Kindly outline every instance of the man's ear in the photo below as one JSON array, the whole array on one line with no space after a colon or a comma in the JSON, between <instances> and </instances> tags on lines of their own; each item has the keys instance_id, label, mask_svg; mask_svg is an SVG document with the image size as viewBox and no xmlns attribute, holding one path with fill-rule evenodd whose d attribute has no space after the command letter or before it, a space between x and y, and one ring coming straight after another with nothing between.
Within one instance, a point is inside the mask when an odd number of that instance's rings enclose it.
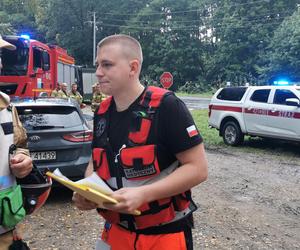
<instances>
[{"instance_id":1,"label":"man's ear","mask_svg":"<svg viewBox=\"0 0 300 250\"><path fill-rule=\"evenodd\" d=\"M138 60L136 59L132 60L130 62L130 76L133 76L139 73L140 69L140 64Z\"/></svg>"}]
</instances>

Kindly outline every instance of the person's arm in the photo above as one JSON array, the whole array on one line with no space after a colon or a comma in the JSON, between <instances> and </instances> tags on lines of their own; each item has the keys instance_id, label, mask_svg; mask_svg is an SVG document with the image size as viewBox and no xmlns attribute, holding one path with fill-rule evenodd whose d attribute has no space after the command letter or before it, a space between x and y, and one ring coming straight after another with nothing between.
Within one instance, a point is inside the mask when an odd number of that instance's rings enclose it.
<instances>
[{"instance_id":1,"label":"person's arm","mask_svg":"<svg viewBox=\"0 0 300 250\"><path fill-rule=\"evenodd\" d=\"M27 137L25 128L23 127L19 118L17 110L15 106L12 106L12 110L13 130L14 134L13 139L16 148L12 155L11 155L9 164L13 175L17 177L18 178L22 178L28 175L31 171L33 166L32 161L28 148L27 141Z\"/></svg>"},{"instance_id":2,"label":"person's arm","mask_svg":"<svg viewBox=\"0 0 300 250\"><path fill-rule=\"evenodd\" d=\"M183 152L176 154L177 159L181 162L181 166L168 176L152 184L131 188L123 188L114 192L111 196L120 202L116 205L108 204L105 205L106 208L112 210L125 213L130 213L139 208L142 204L150 202L155 200L173 196L174 195L185 192L193 187L206 180L208 174L207 163L203 143L191 148Z\"/></svg>"}]
</instances>

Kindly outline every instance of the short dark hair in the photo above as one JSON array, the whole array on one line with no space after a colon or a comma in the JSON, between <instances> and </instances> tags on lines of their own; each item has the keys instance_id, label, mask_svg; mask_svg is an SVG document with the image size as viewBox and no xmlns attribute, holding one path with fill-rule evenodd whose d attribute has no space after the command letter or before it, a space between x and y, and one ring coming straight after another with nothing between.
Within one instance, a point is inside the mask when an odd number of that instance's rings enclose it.
<instances>
[{"instance_id":1,"label":"short dark hair","mask_svg":"<svg viewBox=\"0 0 300 250\"><path fill-rule=\"evenodd\" d=\"M124 52L128 58L132 58L132 57L139 60L141 65L143 61L143 58L142 49L140 43L134 38L128 35L122 34L116 34L118 35L113 35L106 37L99 42L97 46L98 50L99 49L104 46L110 44L118 44L125 48L128 48L127 50L125 49Z\"/></svg>"}]
</instances>

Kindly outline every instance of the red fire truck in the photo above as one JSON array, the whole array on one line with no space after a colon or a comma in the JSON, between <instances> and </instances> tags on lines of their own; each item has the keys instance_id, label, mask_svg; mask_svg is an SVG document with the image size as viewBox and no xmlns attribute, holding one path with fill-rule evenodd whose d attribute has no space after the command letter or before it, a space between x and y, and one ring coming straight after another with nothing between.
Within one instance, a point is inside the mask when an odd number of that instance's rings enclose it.
<instances>
[{"instance_id":1,"label":"red fire truck","mask_svg":"<svg viewBox=\"0 0 300 250\"><path fill-rule=\"evenodd\" d=\"M36 40L32 40L28 37L22 36L4 36L3 38L7 41L15 45L17 49L13 51L5 49L2 50L2 60L3 68L0 77L0 90L11 96L29 97L33 97L50 95L51 91L56 87L57 83L66 82L69 86L69 90L72 83L77 82L75 61L74 58L67 54L67 51L55 45L47 45Z\"/></svg>"}]
</instances>

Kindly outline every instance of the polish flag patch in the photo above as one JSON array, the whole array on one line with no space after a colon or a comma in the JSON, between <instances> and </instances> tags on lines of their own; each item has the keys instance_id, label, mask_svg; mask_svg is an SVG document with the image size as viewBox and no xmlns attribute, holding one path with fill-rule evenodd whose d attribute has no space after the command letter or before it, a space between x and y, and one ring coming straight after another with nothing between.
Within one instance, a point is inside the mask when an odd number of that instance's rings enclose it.
<instances>
[{"instance_id":1,"label":"polish flag patch","mask_svg":"<svg viewBox=\"0 0 300 250\"><path fill-rule=\"evenodd\" d=\"M187 128L186 129L188 133L189 137L194 137L192 136L198 135L198 132L195 126L196 125L193 125Z\"/></svg>"}]
</instances>

